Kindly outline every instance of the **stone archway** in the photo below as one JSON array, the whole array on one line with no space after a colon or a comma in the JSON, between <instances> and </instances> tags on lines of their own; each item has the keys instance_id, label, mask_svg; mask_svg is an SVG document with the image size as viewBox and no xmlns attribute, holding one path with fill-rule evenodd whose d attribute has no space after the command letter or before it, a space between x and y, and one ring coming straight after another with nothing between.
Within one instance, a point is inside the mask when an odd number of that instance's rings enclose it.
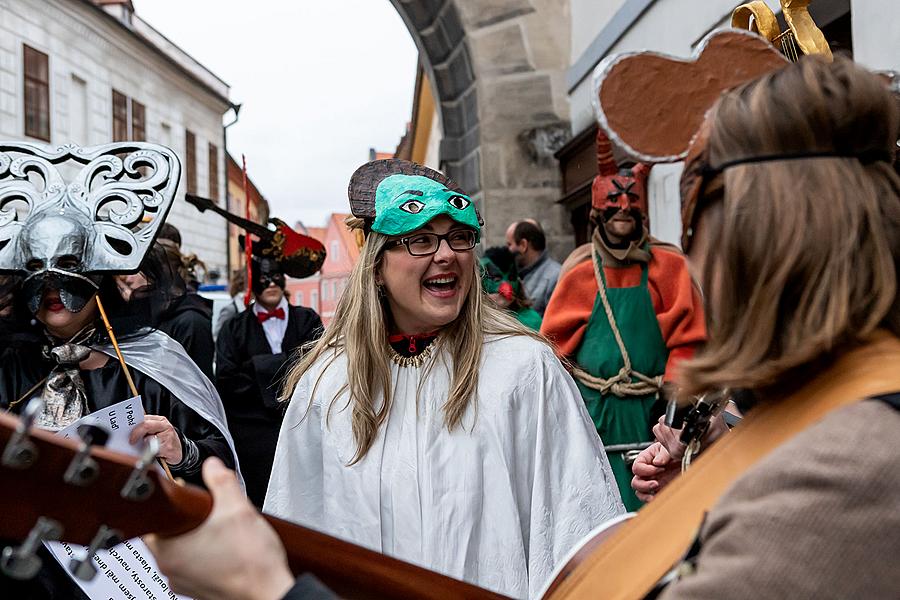
<instances>
[{"instance_id":1,"label":"stone archway","mask_svg":"<svg viewBox=\"0 0 900 600\"><path fill-rule=\"evenodd\" d=\"M569 20L568 1L552 0L390 0L406 23L418 47L433 87L443 134L440 149L441 167L479 202L485 221L485 245L502 244L506 227L513 220L529 217L540 219L547 233L550 247L560 259L573 247L565 210L556 203L560 196L560 172L554 153L569 137L568 106L564 79L569 57Z\"/></svg>"}]
</instances>

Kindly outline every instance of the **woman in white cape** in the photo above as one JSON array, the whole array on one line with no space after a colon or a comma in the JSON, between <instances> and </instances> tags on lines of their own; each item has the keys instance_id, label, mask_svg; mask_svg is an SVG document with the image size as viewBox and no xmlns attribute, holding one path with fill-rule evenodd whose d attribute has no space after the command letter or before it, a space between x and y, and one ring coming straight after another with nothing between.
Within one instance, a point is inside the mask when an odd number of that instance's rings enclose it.
<instances>
[{"instance_id":1,"label":"woman in white cape","mask_svg":"<svg viewBox=\"0 0 900 600\"><path fill-rule=\"evenodd\" d=\"M624 511L604 451L571 379L546 342L487 301L482 294L474 247L480 235L480 218L472 201L442 174L411 163L392 159L364 164L352 177L349 194L355 218L348 224L365 232L365 242L328 331L289 373L285 389L293 390L281 432L263 511L515 598L537 595L558 562L594 527Z\"/></svg>"}]
</instances>

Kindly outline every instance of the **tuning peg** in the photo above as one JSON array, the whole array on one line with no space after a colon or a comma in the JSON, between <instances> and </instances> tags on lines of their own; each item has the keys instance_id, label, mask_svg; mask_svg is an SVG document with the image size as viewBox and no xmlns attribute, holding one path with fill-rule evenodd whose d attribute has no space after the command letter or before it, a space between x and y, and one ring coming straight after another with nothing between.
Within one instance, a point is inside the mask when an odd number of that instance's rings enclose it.
<instances>
[{"instance_id":1,"label":"tuning peg","mask_svg":"<svg viewBox=\"0 0 900 600\"><path fill-rule=\"evenodd\" d=\"M4 467L16 469L25 469L30 467L36 459L38 452L36 447L29 439L29 432L36 417L44 407L43 399L33 398L27 404L20 417L19 424L4 449L0 461Z\"/></svg>"},{"instance_id":2,"label":"tuning peg","mask_svg":"<svg viewBox=\"0 0 900 600\"><path fill-rule=\"evenodd\" d=\"M4 547L0 561L0 570L9 577L21 580L26 580L35 576L41 568L42 560L35 554L44 540L56 540L62 535L62 527L60 523L47 517L39 517L37 522L21 545L17 547Z\"/></svg>"},{"instance_id":3,"label":"tuning peg","mask_svg":"<svg viewBox=\"0 0 900 600\"><path fill-rule=\"evenodd\" d=\"M159 440L154 436L148 437L142 453L126 483L121 490L121 496L126 499L133 500L142 500L147 498L153 491L153 483L147 476L147 470L156 458L159 450Z\"/></svg>"},{"instance_id":4,"label":"tuning peg","mask_svg":"<svg viewBox=\"0 0 900 600\"><path fill-rule=\"evenodd\" d=\"M83 424L76 429L81 441L79 448L75 456L69 465L64 475L64 481L72 485L85 486L91 483L99 473L99 467L97 463L90 455L91 446L104 446L109 438L109 433L99 426L90 424Z\"/></svg>"},{"instance_id":5,"label":"tuning peg","mask_svg":"<svg viewBox=\"0 0 900 600\"><path fill-rule=\"evenodd\" d=\"M121 533L105 525L101 525L87 549L84 557L80 559L71 559L69 566L71 572L78 578L84 581L91 581L97 573L97 569L94 565L94 558L98 550L110 548L121 541Z\"/></svg>"}]
</instances>

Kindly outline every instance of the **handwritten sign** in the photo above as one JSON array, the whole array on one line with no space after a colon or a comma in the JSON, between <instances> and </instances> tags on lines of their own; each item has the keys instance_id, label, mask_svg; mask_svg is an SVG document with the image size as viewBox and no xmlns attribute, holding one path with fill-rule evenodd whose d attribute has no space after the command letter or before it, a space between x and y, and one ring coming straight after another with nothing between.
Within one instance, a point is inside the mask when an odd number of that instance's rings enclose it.
<instances>
[{"instance_id":1,"label":"handwritten sign","mask_svg":"<svg viewBox=\"0 0 900 600\"><path fill-rule=\"evenodd\" d=\"M122 543L108 550L100 550L92 560L98 572L92 580L88 582L72 577L86 595L93 600L190 600L172 592L165 576L161 574L149 549L138 537ZM109 438L105 447L111 450L134 455L140 454L141 447L129 444L129 433L145 419L141 397L137 396L85 416L58 433L67 438L78 438L77 427L86 423L98 426L109 432ZM58 542L51 542L45 544L68 573L70 560L85 558L87 547Z\"/></svg>"}]
</instances>

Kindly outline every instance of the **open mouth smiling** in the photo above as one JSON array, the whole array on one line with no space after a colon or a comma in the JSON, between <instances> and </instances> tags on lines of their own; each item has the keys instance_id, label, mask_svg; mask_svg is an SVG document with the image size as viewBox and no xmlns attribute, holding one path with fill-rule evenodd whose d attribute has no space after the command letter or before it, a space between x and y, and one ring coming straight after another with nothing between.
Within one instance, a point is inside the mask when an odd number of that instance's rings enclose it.
<instances>
[{"instance_id":1,"label":"open mouth smiling","mask_svg":"<svg viewBox=\"0 0 900 600\"><path fill-rule=\"evenodd\" d=\"M423 287L427 290L438 295L443 295L455 293L459 277L454 273L445 273L426 278L422 283Z\"/></svg>"}]
</instances>

